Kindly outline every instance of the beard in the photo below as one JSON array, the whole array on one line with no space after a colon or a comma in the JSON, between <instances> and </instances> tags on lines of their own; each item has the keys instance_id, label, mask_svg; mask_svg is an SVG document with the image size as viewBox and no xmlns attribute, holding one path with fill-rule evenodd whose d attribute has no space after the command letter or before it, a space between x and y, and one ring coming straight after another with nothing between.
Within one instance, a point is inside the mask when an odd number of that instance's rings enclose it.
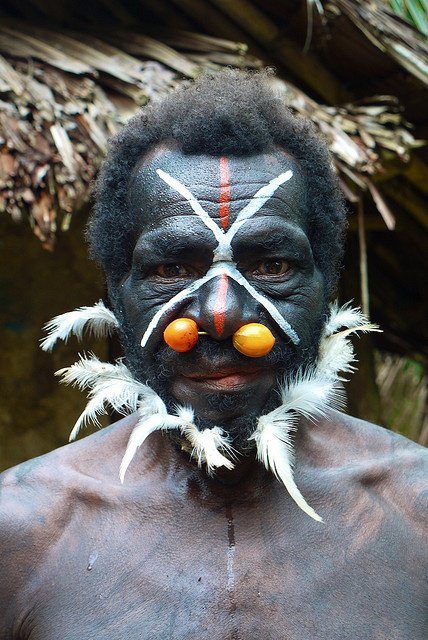
<instances>
[{"instance_id":1,"label":"beard","mask_svg":"<svg viewBox=\"0 0 428 640\"><path fill-rule=\"evenodd\" d=\"M281 404L280 391L282 384L289 383L301 372L313 365L317 357L320 339L325 317L324 312L313 325L310 337L304 346L295 346L291 342L277 340L271 352L262 358L262 368L275 372L274 384L254 407L254 390L231 393L224 391L205 393L203 399L208 415L211 409L224 416L220 422L203 416L200 411L195 413L195 423L199 430L221 427L228 437L233 448L242 456L250 456L255 448L254 440L248 440L256 428L259 417L275 409ZM198 371L202 363L210 363L211 371L220 370L223 363L237 368L248 366L248 357L241 354L233 347L231 338L221 341L214 340L207 336L199 340L192 350L184 353L177 353L162 342L150 355L146 354L139 344L140 340L121 313L120 336L126 364L136 379L149 386L158 394L165 404L169 413L173 413L176 406L182 403L171 393L171 382L177 376L187 371ZM183 447L183 438L178 431L168 431L167 435L175 445Z\"/></svg>"}]
</instances>

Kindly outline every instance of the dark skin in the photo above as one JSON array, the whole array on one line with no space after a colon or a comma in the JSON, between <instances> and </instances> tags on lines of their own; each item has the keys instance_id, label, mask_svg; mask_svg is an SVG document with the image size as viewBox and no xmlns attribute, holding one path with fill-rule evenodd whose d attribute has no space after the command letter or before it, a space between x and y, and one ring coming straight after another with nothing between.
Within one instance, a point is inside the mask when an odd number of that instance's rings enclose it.
<instances>
[{"instance_id":1,"label":"dark skin","mask_svg":"<svg viewBox=\"0 0 428 640\"><path fill-rule=\"evenodd\" d=\"M427 636L424 624L424 555L423 490L425 450L401 437L375 426L332 411L316 424L302 420L295 438L297 486L325 521L318 524L297 508L281 484L255 460L254 451L240 458L235 470L209 478L175 443L160 433L154 433L138 451L121 486L117 471L136 419L133 415L102 431L4 473L0 501L2 577L0 584L0 639L77 640L124 638L134 639L291 640L421 640ZM173 317L163 318L141 358L150 376L159 362L166 367L164 390L179 402L192 401L202 422L222 424L235 437L243 424L239 403L251 399L248 415L264 413L281 366L275 359L258 359L256 370L249 373L249 359L235 356L230 345L230 333L246 322L262 320L293 355L282 374L293 370L293 361L307 361L324 307L322 277L312 260L305 233L302 180L294 161L279 151L269 157L231 160L231 220L260 186L291 166L297 179L274 198L234 238L233 247L240 269L257 289L270 297L300 335L300 344L293 348L277 326L239 288L231 287L226 299L226 331L219 337L211 321L216 309L214 282L177 309L177 314L195 318L216 348L201 345L180 365L180 355L169 358L161 344L162 329ZM115 296L128 330L125 347L130 365L139 375L136 345L157 307L209 267L210 253L196 250L199 243L212 251L214 243L179 195L166 190L146 193L155 180L154 168L161 166L185 183L208 209L208 203L218 202L218 178L213 169L214 159L176 157L162 147L137 168L131 184L130 207L150 209L151 223L143 220L137 234L133 267ZM147 261L160 249L161 241L146 245L157 230L177 241L166 243L158 260L147 269ZM272 252L264 240L280 225L285 241ZM186 262L170 253L173 245L189 243ZM213 383L213 366L224 374ZM202 370L203 380L193 377ZM208 401L215 394L217 405Z\"/></svg>"},{"instance_id":2,"label":"dark skin","mask_svg":"<svg viewBox=\"0 0 428 640\"><path fill-rule=\"evenodd\" d=\"M184 156L178 151L159 147L135 169L130 185L129 204L132 211L145 213L138 229L131 270L115 293L128 329L125 347L129 364L138 378L157 388L160 370L168 369L165 393L174 401L193 406L200 420L207 421L208 425L222 424L233 430L235 419L248 414L260 415L268 396L276 387L277 378L314 357L320 324L325 305L323 278L313 261L312 252L305 230L305 207L304 180L296 163L282 151L248 158L233 158L229 160L231 186L229 219L231 224L256 192L284 171L291 170L293 175L236 234L232 242L233 256L239 270L256 290L269 299L298 333L300 340L297 349L275 324L266 312L244 288L229 278L226 298L223 307L225 321L222 334L218 335L215 324L220 276L212 279L187 300L165 313L144 350L140 348L141 337L154 314L175 295L194 281L206 274L212 263L216 241L211 231L194 213L185 198L160 179L156 172L159 167L187 186L219 226L219 158L203 156ZM267 357L253 359L239 354L232 346L232 335L241 326L252 322L263 322L277 338L276 349ZM194 350L184 354L176 354L163 343L162 332L172 320L182 316L193 319L208 336L200 339ZM231 399L227 407L219 395ZM226 374L220 379L212 379L220 373ZM215 394L218 401L209 402Z\"/></svg>"}]
</instances>

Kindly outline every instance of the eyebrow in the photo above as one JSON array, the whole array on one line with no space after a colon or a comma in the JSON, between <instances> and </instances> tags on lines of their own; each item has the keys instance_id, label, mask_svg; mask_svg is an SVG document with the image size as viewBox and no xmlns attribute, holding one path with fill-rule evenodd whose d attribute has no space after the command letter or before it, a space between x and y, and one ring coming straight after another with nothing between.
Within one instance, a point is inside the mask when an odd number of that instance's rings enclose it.
<instances>
[{"instance_id":1,"label":"eyebrow","mask_svg":"<svg viewBox=\"0 0 428 640\"><path fill-rule=\"evenodd\" d=\"M212 250L209 245L212 238L201 238L192 234L181 236L177 235L172 237L159 230L154 230L147 233L134 250L134 257L149 262L155 261L160 258L168 258L173 259L185 255L188 257L194 254L199 255L205 255ZM213 239L212 243L214 248L215 243Z\"/></svg>"},{"instance_id":2,"label":"eyebrow","mask_svg":"<svg viewBox=\"0 0 428 640\"><path fill-rule=\"evenodd\" d=\"M251 234L242 233L237 243L233 246L235 253L240 253L244 251L259 250L269 252L280 251L287 247L287 249L292 247L298 250L306 247L308 239L304 231L289 224L284 224L283 228L274 230L267 235L259 235L253 231Z\"/></svg>"},{"instance_id":3,"label":"eyebrow","mask_svg":"<svg viewBox=\"0 0 428 640\"><path fill-rule=\"evenodd\" d=\"M267 251L274 251L282 248L287 240L291 240L290 236L284 232L278 232L273 234L268 237L260 238L256 236L252 236L251 238L240 238L240 248L252 247L256 247L259 249Z\"/></svg>"}]
</instances>

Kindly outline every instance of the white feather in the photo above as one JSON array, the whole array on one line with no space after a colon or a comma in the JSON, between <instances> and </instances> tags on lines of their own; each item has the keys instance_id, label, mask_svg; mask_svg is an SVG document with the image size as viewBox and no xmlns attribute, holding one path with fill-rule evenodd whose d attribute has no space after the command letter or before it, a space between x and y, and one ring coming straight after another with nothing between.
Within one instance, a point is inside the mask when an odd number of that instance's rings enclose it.
<instances>
[{"instance_id":1,"label":"white feather","mask_svg":"<svg viewBox=\"0 0 428 640\"><path fill-rule=\"evenodd\" d=\"M150 387L146 387L150 390L151 396L150 394L144 395L138 404L138 412L140 416L144 416L148 417L150 415L159 413L160 414L167 414L166 406L160 397Z\"/></svg>"},{"instance_id":2,"label":"white feather","mask_svg":"<svg viewBox=\"0 0 428 640\"><path fill-rule=\"evenodd\" d=\"M158 429L181 429L182 434L187 437L193 449L192 454L197 460L199 465L205 461L209 473L218 466L225 466L229 469L233 468L233 463L220 453L219 448L230 452L231 448L220 428L200 432L194 424L194 413L192 407L178 406L176 410L177 416L168 416L164 402L151 388L135 380L125 365L119 361L115 364L102 363L92 354L88 357L81 356L79 361L67 368L60 370L57 374L62 376L62 382L76 385L83 389L90 388L88 403L74 426L69 439L74 440L82 427L90 421L100 427L98 416L107 412L106 406L110 406L118 413L126 414L138 410L139 420L131 435L128 446L121 469L121 481L137 449L144 441L149 434Z\"/></svg>"},{"instance_id":3,"label":"white feather","mask_svg":"<svg viewBox=\"0 0 428 640\"><path fill-rule=\"evenodd\" d=\"M215 468L224 466L228 469L234 469L234 464L219 452L221 448L233 457L233 450L229 442L222 429L215 427L211 429L206 429L201 432L194 423L194 410L189 406L178 405L174 410L182 422L180 429L182 434L192 446L192 456L197 462L200 468L204 462L206 465L208 474L211 475Z\"/></svg>"},{"instance_id":4,"label":"white feather","mask_svg":"<svg viewBox=\"0 0 428 640\"><path fill-rule=\"evenodd\" d=\"M117 320L113 312L105 307L104 303L101 300L91 307L87 306L81 307L73 311L65 313L55 317L44 326L44 330L48 332L48 336L41 341L41 348L45 351L51 351L57 340L62 339L65 343L72 334L81 340L85 327L91 330L94 335L99 338L110 334L119 327Z\"/></svg>"},{"instance_id":5,"label":"white feather","mask_svg":"<svg viewBox=\"0 0 428 640\"><path fill-rule=\"evenodd\" d=\"M77 436L82 426L91 421L99 427L98 415L106 413L106 405L110 405L115 411L124 415L135 411L139 408L151 414L164 407L163 403L150 387L135 380L125 365L119 361L115 364L102 363L93 354L89 357L81 356L81 360L69 367L58 371L56 375L63 375L62 382L76 385L83 389L90 387L89 402L74 426L69 439L74 440Z\"/></svg>"},{"instance_id":6,"label":"white feather","mask_svg":"<svg viewBox=\"0 0 428 640\"><path fill-rule=\"evenodd\" d=\"M163 414L154 414L148 417L143 416L134 428L129 438L126 450L121 463L119 474L120 480L123 484L126 472L138 448L142 445L149 435L158 430L178 429L180 425L180 421L178 417L162 413Z\"/></svg>"},{"instance_id":7,"label":"white feather","mask_svg":"<svg viewBox=\"0 0 428 640\"><path fill-rule=\"evenodd\" d=\"M290 382L281 387L282 404L271 412L259 418L257 428L250 438L256 441L258 459L281 480L292 498L302 510L317 521L322 521L319 515L309 506L296 486L293 477L293 445L289 434L296 428L298 416L302 415L313 420L326 414L329 407L340 408L343 402L343 393L338 384L341 380L340 372L347 373L353 371L354 353L348 336L355 331L378 331L378 326L369 323L361 312L346 305L339 310L337 304L331 306L330 318L324 329L316 365L300 373ZM179 429L193 447L192 454L200 467L204 462L209 474L222 465L231 470L235 466L221 451L233 458L234 453L227 436L220 427L200 431L196 426L193 408L186 406L176 406L174 415L169 415L161 398L149 387L135 380L124 364L119 361L115 365L100 362L93 354L56 373L63 376L63 382L74 384L82 389L91 388L88 405L73 429L72 436L76 435L82 424L89 420L97 421L97 416L105 411L105 405L109 403L117 412L126 413L137 409L140 418L132 432L120 468L120 478L123 483L126 471L136 452L150 434L157 430ZM84 325L73 321L74 333L81 337ZM58 323L57 337L68 337L70 331L62 334ZM347 329L337 331L341 326ZM75 313L89 309L83 308Z\"/></svg>"},{"instance_id":8,"label":"white feather","mask_svg":"<svg viewBox=\"0 0 428 640\"><path fill-rule=\"evenodd\" d=\"M147 412L147 406L143 405L139 409L140 417L130 436L125 454L120 467L120 480L124 481L125 473L137 450L151 433L157 430L164 430L179 429L189 442L192 447L192 456L197 460L199 467L205 462L207 469L210 474L217 467L224 466L229 469L233 468L233 463L220 453L219 447L230 452L231 448L221 429L216 427L200 432L194 423L194 412L191 407L178 405L175 409L177 415L168 415L164 403L160 399L159 413L155 413L154 406Z\"/></svg>"},{"instance_id":9,"label":"white feather","mask_svg":"<svg viewBox=\"0 0 428 640\"><path fill-rule=\"evenodd\" d=\"M321 417L326 415L327 406L337 408L341 406L342 398L341 390L335 386L335 383L321 375L317 375L313 370L309 370L306 374L300 376L294 381L281 387L281 391L282 405L276 410L280 416L287 412L293 411L313 420L317 417Z\"/></svg>"},{"instance_id":10,"label":"white feather","mask_svg":"<svg viewBox=\"0 0 428 640\"><path fill-rule=\"evenodd\" d=\"M207 471L210 476L216 468L223 466L230 470L234 468L233 462L226 458L219 450L221 448L227 451L231 451L230 445L222 429L216 427L200 431L193 423L186 423L181 426L181 432L193 447L191 456L197 461L199 468L205 462Z\"/></svg>"},{"instance_id":11,"label":"white feather","mask_svg":"<svg viewBox=\"0 0 428 640\"><path fill-rule=\"evenodd\" d=\"M343 379L339 374L354 371L354 350L347 336L356 331L377 331L378 327L370 323L360 310L346 305L339 309L336 302L330 308L330 317L324 329L320 344L317 362L312 368L300 373L290 382L282 386L281 391L282 404L270 413L259 418L257 429L250 438L256 441L258 458L282 481L293 499L305 512L316 520L322 520L306 502L294 483L292 470L293 450L290 433L295 427L299 415L312 419L326 415L328 409L333 408L341 409L344 402L344 394L339 384ZM341 327L347 327L344 331L337 332Z\"/></svg>"},{"instance_id":12,"label":"white feather","mask_svg":"<svg viewBox=\"0 0 428 640\"><path fill-rule=\"evenodd\" d=\"M364 324L359 326L346 329L321 339L319 350L317 366L317 373L324 375L329 379L346 381L346 379L339 376L339 372L346 373L351 373L357 368L353 365L356 361L353 346L347 337L357 331L364 333L371 331L380 331L376 324Z\"/></svg>"},{"instance_id":13,"label":"white feather","mask_svg":"<svg viewBox=\"0 0 428 640\"><path fill-rule=\"evenodd\" d=\"M336 300L335 302L330 305L330 316L324 328L324 335L329 336L337 332L340 328L345 327L349 329L369 330L378 329L377 325L370 324L367 318L358 307L352 308L349 302L339 308ZM366 324L367 328L365 329L364 328Z\"/></svg>"},{"instance_id":14,"label":"white feather","mask_svg":"<svg viewBox=\"0 0 428 640\"><path fill-rule=\"evenodd\" d=\"M114 364L102 362L92 353L86 354L79 354L80 359L70 366L57 371L54 375L62 376L62 383L78 386L82 390L88 388L92 388L100 382L109 379L120 378L136 385L136 382L132 375L125 365L119 360Z\"/></svg>"},{"instance_id":15,"label":"white feather","mask_svg":"<svg viewBox=\"0 0 428 640\"><path fill-rule=\"evenodd\" d=\"M101 424L98 419L98 416L107 413L104 395L100 396L95 396L89 400L85 408L74 425L69 437L69 442L74 441L77 437L82 427L86 426L88 423L92 423L95 427L101 428Z\"/></svg>"},{"instance_id":16,"label":"white feather","mask_svg":"<svg viewBox=\"0 0 428 640\"><path fill-rule=\"evenodd\" d=\"M318 359L316 367L316 375L321 376L333 382L339 379L338 372L351 373L355 368L353 365L355 359L353 347L350 341L338 334L335 334L327 338L322 339L320 345Z\"/></svg>"},{"instance_id":17,"label":"white feather","mask_svg":"<svg viewBox=\"0 0 428 640\"><path fill-rule=\"evenodd\" d=\"M277 478L283 483L289 494L295 502L305 513L318 522L322 522L322 518L308 504L296 485L294 480L292 467L293 463L293 446L290 437L291 431L295 429L295 419L290 415L285 420L276 422L268 420L268 416L264 416L259 419L259 425L253 437L257 445L258 457L267 469L272 471Z\"/></svg>"},{"instance_id":18,"label":"white feather","mask_svg":"<svg viewBox=\"0 0 428 640\"><path fill-rule=\"evenodd\" d=\"M176 415L180 418L183 423L188 423L190 424L194 422L194 411L192 407L188 405L176 405L174 409Z\"/></svg>"},{"instance_id":19,"label":"white feather","mask_svg":"<svg viewBox=\"0 0 428 640\"><path fill-rule=\"evenodd\" d=\"M99 427L101 426L97 416L107 413L107 406L112 407L114 411L123 415L135 412L139 403L139 397L145 393L144 389L140 389L139 383L130 384L128 381L114 380L100 380L97 385L93 388L89 394L89 401L81 415L74 426L69 439L74 440L77 436L82 426L90 422Z\"/></svg>"}]
</instances>

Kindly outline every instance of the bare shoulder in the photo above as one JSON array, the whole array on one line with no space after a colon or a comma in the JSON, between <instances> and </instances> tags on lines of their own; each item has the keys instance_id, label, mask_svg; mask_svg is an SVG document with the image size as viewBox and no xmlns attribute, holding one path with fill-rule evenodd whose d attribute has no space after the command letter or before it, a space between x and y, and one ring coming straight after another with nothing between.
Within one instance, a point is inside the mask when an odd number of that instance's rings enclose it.
<instances>
[{"instance_id":1,"label":"bare shoulder","mask_svg":"<svg viewBox=\"0 0 428 640\"><path fill-rule=\"evenodd\" d=\"M371 460L374 464L377 460L380 467L387 467L390 473L388 479L392 483L399 483L403 481L407 484L412 480L427 480L426 476L428 461L428 452L426 448L403 436L388 429L347 415L343 415L341 426L347 433L347 445L348 454L352 455L350 449L358 452L361 460Z\"/></svg>"},{"instance_id":2,"label":"bare shoulder","mask_svg":"<svg viewBox=\"0 0 428 640\"><path fill-rule=\"evenodd\" d=\"M132 416L119 421L111 426L80 440L18 465L0 474L0 521L2 525L1 533L10 528L12 533L17 527L23 533L45 520L43 514L45 510L59 519L62 506L66 507L70 498L83 487L89 492L96 493L106 481L114 481L118 476L118 468L131 430L136 421Z\"/></svg>"},{"instance_id":3,"label":"bare shoulder","mask_svg":"<svg viewBox=\"0 0 428 640\"><path fill-rule=\"evenodd\" d=\"M2 579L0 583L0 610L5 613L0 625L0 639L16 636L10 632L19 623L13 618L20 595L37 577L37 572L67 527L71 513L79 502L91 503L95 506L115 494L110 485L116 484L119 491L118 469L129 432L134 422L133 418L127 418L114 425L81 440L11 468L0 475L0 551Z\"/></svg>"},{"instance_id":4,"label":"bare shoulder","mask_svg":"<svg viewBox=\"0 0 428 640\"><path fill-rule=\"evenodd\" d=\"M414 526L422 525L425 519L428 494L428 453L427 449L400 435L377 425L337 412L332 412L328 419L319 423L320 431L316 437L317 444L321 444L321 457L323 466L353 483L363 490L370 491L391 508L413 521Z\"/></svg>"}]
</instances>

